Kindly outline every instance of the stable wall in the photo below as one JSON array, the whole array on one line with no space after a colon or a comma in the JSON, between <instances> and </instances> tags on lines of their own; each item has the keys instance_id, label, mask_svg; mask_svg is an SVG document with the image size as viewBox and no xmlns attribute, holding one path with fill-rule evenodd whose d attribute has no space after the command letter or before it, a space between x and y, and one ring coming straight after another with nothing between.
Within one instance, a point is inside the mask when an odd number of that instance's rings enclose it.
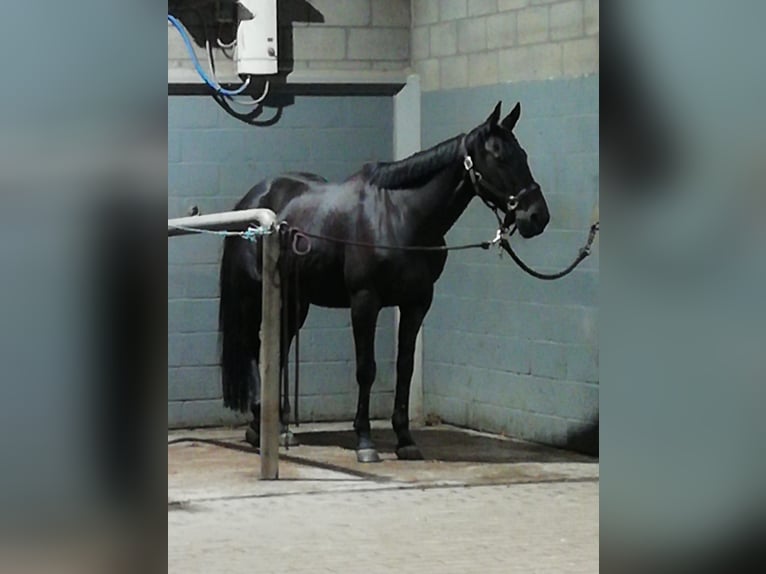
<instances>
[{"instance_id":1,"label":"stable wall","mask_svg":"<svg viewBox=\"0 0 766 574\"><path fill-rule=\"evenodd\" d=\"M290 170L310 171L338 181L358 170L365 161L392 159L392 101L390 97L296 96L293 103L284 108L282 118L271 127L251 127L223 113L211 97L168 97L168 217L184 216L193 204L205 213L229 210L259 180ZM217 236L176 237L168 241L168 422L170 427L226 424L244 420L222 407L217 332L218 278L222 241ZM349 310L329 310L313 307L301 336L301 416L303 420L351 420L354 415L357 400ZM388 309L382 313L377 337L378 379L373 390L372 416L390 417L393 385L393 313ZM268 118L273 110L268 108L263 116Z\"/></svg>"},{"instance_id":2,"label":"stable wall","mask_svg":"<svg viewBox=\"0 0 766 574\"><path fill-rule=\"evenodd\" d=\"M502 98L506 114L517 100L522 102L522 118L516 131L551 207L552 222L544 235L528 242L513 238L521 255L539 269L560 269L575 255L598 208L598 2L591 0L413 0L409 43L411 60L385 60L391 47L371 43L366 58L354 59L349 51L355 26L375 34L374 27L403 28L404 3L360 2L344 11L329 3L311 2L331 16L327 23L296 26L319 36L343 29L343 52L338 46L335 60L321 56L334 45L329 39L317 40L317 49L305 50L306 62L295 61L294 70L321 70L317 77L329 80L342 70L362 82L366 71L412 67L420 74L423 149L477 125ZM554 444L582 446L582 433L598 425L598 326L597 303L598 259L597 252L569 277L551 284L527 277L508 260L486 252L452 253L424 329L424 411L448 422ZM181 215L194 203L206 212L226 210L258 179L285 169L310 169L332 178L343 178L362 164L354 159L361 148L366 160L391 158L391 98L314 98L298 98L290 113L272 128L248 128L220 112L209 98L170 98L169 156L170 190L169 216ZM220 406L215 348L215 327L219 239L185 238L169 242L169 416L171 426L234 421ZM356 397L352 340L347 313L313 309L306 327L301 407L303 415L316 419L352 419ZM374 387L373 416L389 418L393 383L393 316L384 312L380 322L378 379ZM449 243L488 239L493 233L494 219L482 204L475 202L448 236ZM170 55L169 66L187 66ZM395 7L399 16L380 16ZM297 44L303 30L294 29Z\"/></svg>"},{"instance_id":3,"label":"stable wall","mask_svg":"<svg viewBox=\"0 0 766 574\"><path fill-rule=\"evenodd\" d=\"M598 213L598 3L589 1L547 2L536 0L444 1L414 0L412 61L422 80L422 143L425 148L476 126L487 117L498 100L502 100L504 116L518 100L522 103L522 115L515 132L529 156L529 164L548 201L552 219L544 234L527 242L516 235L511 242L525 261L539 270L557 271L570 263L586 238L589 225ZM425 323L423 365L425 412L451 423L551 444L594 450L598 421L598 242L594 254L569 276L556 282L544 282L525 275L507 256L499 259L496 252L469 251L451 253L444 274L437 285L434 303ZM451 231L446 240L453 244L491 239L496 225L493 214L477 199Z\"/></svg>"},{"instance_id":4,"label":"stable wall","mask_svg":"<svg viewBox=\"0 0 766 574\"><path fill-rule=\"evenodd\" d=\"M397 72L407 69L410 63L410 0L278 0L278 12L279 74L292 74L288 80L293 82L293 76L318 78L343 77L358 80L367 77L379 79L385 77L387 72ZM168 26L168 82L199 82L186 48L177 31ZM215 57L219 77L239 83L236 73L236 65L216 49ZM197 57L206 66L205 46L194 46Z\"/></svg>"},{"instance_id":5,"label":"stable wall","mask_svg":"<svg viewBox=\"0 0 766 574\"><path fill-rule=\"evenodd\" d=\"M542 80L551 78L584 76L599 73L599 0L413 0L412 17L411 59L413 68L421 77L421 84L424 91L495 85L499 83Z\"/></svg>"}]
</instances>

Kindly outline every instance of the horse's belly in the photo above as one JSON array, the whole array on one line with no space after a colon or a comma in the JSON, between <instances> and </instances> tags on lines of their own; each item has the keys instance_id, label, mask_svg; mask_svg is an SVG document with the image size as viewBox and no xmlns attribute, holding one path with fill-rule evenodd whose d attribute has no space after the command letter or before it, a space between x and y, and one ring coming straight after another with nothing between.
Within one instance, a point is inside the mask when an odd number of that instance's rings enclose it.
<instances>
[{"instance_id":1,"label":"horse's belly","mask_svg":"<svg viewBox=\"0 0 766 574\"><path fill-rule=\"evenodd\" d=\"M313 305L331 308L350 308L350 293L365 288L371 288L377 293L383 306L387 307L418 303L432 298L434 283L442 272L445 259L442 254L424 256L395 257L380 260L370 265L370 261L347 259L345 269L341 270L340 266L329 264L326 260L321 266L315 261L307 261L300 271L300 281L301 297L305 297Z\"/></svg>"},{"instance_id":2,"label":"horse's belly","mask_svg":"<svg viewBox=\"0 0 766 574\"><path fill-rule=\"evenodd\" d=\"M332 308L350 308L350 303L349 296L344 282L329 274L323 277L301 282L301 289L306 290L301 295L307 297L310 303L318 306Z\"/></svg>"},{"instance_id":3,"label":"horse's belly","mask_svg":"<svg viewBox=\"0 0 766 574\"><path fill-rule=\"evenodd\" d=\"M350 301L348 295L345 293L326 293L322 292L309 295L309 303L322 307L333 308L350 308Z\"/></svg>"}]
</instances>

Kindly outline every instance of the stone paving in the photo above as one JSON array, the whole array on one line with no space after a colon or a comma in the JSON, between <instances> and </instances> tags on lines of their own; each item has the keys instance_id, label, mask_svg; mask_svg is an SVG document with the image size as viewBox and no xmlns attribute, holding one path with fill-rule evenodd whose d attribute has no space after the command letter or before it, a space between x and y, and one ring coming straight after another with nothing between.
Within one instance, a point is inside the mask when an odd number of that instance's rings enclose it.
<instances>
[{"instance_id":1,"label":"stone paving","mask_svg":"<svg viewBox=\"0 0 766 574\"><path fill-rule=\"evenodd\" d=\"M225 449L207 444L183 443L168 446L168 572L191 573L356 573L373 574L387 572L410 573L598 573L598 464L594 461L497 464L484 464L495 469L488 475L481 463L389 462L401 465L403 480L387 473L382 478L353 476L345 472L281 461L279 482L258 482L258 454ZM242 429L172 433L169 440L181 435L238 442ZM433 468L448 471L449 481L440 480ZM333 459L348 458L349 452L344 450ZM474 478L492 476L491 481ZM290 456L300 449L290 448Z\"/></svg>"}]
</instances>

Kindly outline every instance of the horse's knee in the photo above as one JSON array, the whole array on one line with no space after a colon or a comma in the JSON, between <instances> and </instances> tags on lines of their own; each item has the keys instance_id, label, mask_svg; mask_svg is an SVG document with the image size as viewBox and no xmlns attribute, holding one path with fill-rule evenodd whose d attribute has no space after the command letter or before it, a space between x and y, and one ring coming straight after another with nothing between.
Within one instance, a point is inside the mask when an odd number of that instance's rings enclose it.
<instances>
[{"instance_id":1,"label":"horse's knee","mask_svg":"<svg viewBox=\"0 0 766 574\"><path fill-rule=\"evenodd\" d=\"M361 361L357 366L356 373L357 383L361 386L371 385L375 379L376 375L376 363L373 359L372 361Z\"/></svg>"}]
</instances>

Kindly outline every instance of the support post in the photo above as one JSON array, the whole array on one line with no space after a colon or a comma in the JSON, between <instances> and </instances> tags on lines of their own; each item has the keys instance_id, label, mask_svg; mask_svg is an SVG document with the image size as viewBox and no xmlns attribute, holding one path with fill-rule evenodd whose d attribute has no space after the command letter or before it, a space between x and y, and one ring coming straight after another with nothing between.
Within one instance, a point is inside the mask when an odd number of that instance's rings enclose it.
<instances>
[{"instance_id":1,"label":"support post","mask_svg":"<svg viewBox=\"0 0 766 574\"><path fill-rule=\"evenodd\" d=\"M278 468L280 424L279 416L280 328L281 295L277 267L280 254L279 236L276 231L276 216L273 211L266 209L252 209L177 218L168 220L168 237L194 234L205 231L243 231L253 224L272 230L271 234L263 236L262 265L263 280L262 297L262 307L263 311L260 329L261 348L260 353L261 402L260 454L261 466L261 479L274 480L278 478Z\"/></svg>"},{"instance_id":2,"label":"support post","mask_svg":"<svg viewBox=\"0 0 766 574\"><path fill-rule=\"evenodd\" d=\"M421 150L421 94L419 76L414 74L408 76L406 84L394 97L393 115L394 147L393 152L395 160L403 159ZM414 368L411 383L409 411L411 422L416 425L423 425L425 416L424 407L422 365L423 350L422 343L422 328L417 335L414 359ZM395 314L395 341L398 341L398 331L400 316L398 308Z\"/></svg>"},{"instance_id":3,"label":"support post","mask_svg":"<svg viewBox=\"0 0 766 574\"><path fill-rule=\"evenodd\" d=\"M261 391L260 444L261 480L274 480L278 478L279 436L280 432L279 410L280 338L280 317L281 307L279 274L277 268L279 256L279 237L276 232L263 238L263 270L262 309L260 363Z\"/></svg>"}]
</instances>

